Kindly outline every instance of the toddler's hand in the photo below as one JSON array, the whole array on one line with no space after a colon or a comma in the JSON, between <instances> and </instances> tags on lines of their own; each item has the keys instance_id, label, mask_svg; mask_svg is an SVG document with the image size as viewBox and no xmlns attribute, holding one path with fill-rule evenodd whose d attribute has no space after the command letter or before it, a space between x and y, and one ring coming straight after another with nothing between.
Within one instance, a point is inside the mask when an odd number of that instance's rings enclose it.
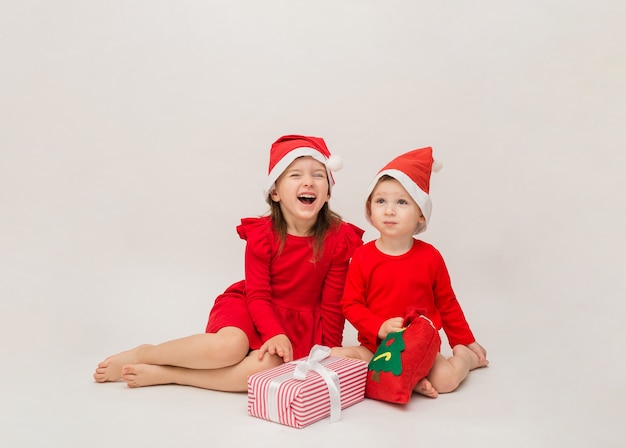
<instances>
[{"instance_id":1,"label":"toddler's hand","mask_svg":"<svg viewBox=\"0 0 626 448\"><path fill-rule=\"evenodd\" d=\"M389 333L401 331L403 329L404 319L400 317L394 317L396 318L391 318L385 321L381 326L378 333L378 338L382 339L386 338Z\"/></svg>"},{"instance_id":2,"label":"toddler's hand","mask_svg":"<svg viewBox=\"0 0 626 448\"><path fill-rule=\"evenodd\" d=\"M292 344L287 336L283 334L279 334L269 339L260 347L258 357L260 361L266 352L272 355L277 355L282 358L284 362L289 362L293 360Z\"/></svg>"},{"instance_id":3,"label":"toddler's hand","mask_svg":"<svg viewBox=\"0 0 626 448\"><path fill-rule=\"evenodd\" d=\"M471 350L477 355L478 359L478 367L483 367L488 366L489 362L486 357L486 351L479 343L475 342L468 345L466 346Z\"/></svg>"}]
</instances>

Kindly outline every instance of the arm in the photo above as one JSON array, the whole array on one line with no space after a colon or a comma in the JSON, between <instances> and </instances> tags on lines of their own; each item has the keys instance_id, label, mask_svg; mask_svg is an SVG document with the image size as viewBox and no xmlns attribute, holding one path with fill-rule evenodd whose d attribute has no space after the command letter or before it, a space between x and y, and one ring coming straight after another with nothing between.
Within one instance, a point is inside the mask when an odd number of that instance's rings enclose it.
<instances>
[{"instance_id":1,"label":"arm","mask_svg":"<svg viewBox=\"0 0 626 448\"><path fill-rule=\"evenodd\" d=\"M356 251L349 267L343 296L341 301L343 312L348 320L355 328L359 334L359 341L365 345L372 351L375 351L377 343L377 337L385 320L379 317L369 310L366 304L366 298L367 276L364 264L365 260L361 255L361 251Z\"/></svg>"},{"instance_id":2,"label":"arm","mask_svg":"<svg viewBox=\"0 0 626 448\"><path fill-rule=\"evenodd\" d=\"M258 357L260 361L266 352L283 358L284 363L293 360L292 345L280 322L276 317L273 309L270 281L270 252L259 247L256 248L247 243L245 254L246 298L251 318L261 336L263 343L259 350Z\"/></svg>"},{"instance_id":3,"label":"arm","mask_svg":"<svg viewBox=\"0 0 626 448\"><path fill-rule=\"evenodd\" d=\"M292 349L290 340L286 337L280 321L276 318L272 304L272 290L270 285L272 246L272 240L271 221L267 218L243 218L236 231L242 239L246 240L245 255L245 295L249 313L253 322L263 341L258 354L258 358L262 359L265 352L279 355L286 363L292 359Z\"/></svg>"},{"instance_id":4,"label":"arm","mask_svg":"<svg viewBox=\"0 0 626 448\"><path fill-rule=\"evenodd\" d=\"M323 286L321 305L322 327L322 344L329 347L334 347L342 345L345 320L341 307L341 298L349 262L331 264Z\"/></svg>"},{"instance_id":5,"label":"arm","mask_svg":"<svg viewBox=\"0 0 626 448\"><path fill-rule=\"evenodd\" d=\"M475 339L460 305L452 288L448 271L444 261L438 250L435 255L435 259L436 267L434 273L433 291L435 304L437 310L441 317L442 325L451 347L459 344L466 345L474 343Z\"/></svg>"},{"instance_id":6,"label":"arm","mask_svg":"<svg viewBox=\"0 0 626 448\"><path fill-rule=\"evenodd\" d=\"M246 290L246 299L251 318L262 338L264 342L273 337L280 334L284 334L284 330L280 322L275 316L272 301L270 281L270 248L259 244L248 242L245 251L245 268Z\"/></svg>"},{"instance_id":7,"label":"arm","mask_svg":"<svg viewBox=\"0 0 626 448\"><path fill-rule=\"evenodd\" d=\"M356 249L362 245L363 230L349 223L342 223L337 235L338 240L332 257L330 267L325 278L322 293L321 307L322 321L322 343L328 347L342 346L345 323L345 317L342 310L341 302L351 257Z\"/></svg>"}]
</instances>

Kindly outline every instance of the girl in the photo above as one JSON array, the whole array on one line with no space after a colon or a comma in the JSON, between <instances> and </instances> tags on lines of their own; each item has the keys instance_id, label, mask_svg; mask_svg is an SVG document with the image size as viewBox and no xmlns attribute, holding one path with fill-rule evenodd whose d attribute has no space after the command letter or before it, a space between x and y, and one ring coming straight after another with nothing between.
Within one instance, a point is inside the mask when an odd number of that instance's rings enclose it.
<instances>
[{"instance_id":1,"label":"girl","mask_svg":"<svg viewBox=\"0 0 626 448\"><path fill-rule=\"evenodd\" d=\"M364 245L355 251L349 271L342 303L346 318L357 329L360 346L355 347L333 348L332 355L357 358L370 362L378 345L389 333L401 331L405 315L409 309L422 309L439 331L443 327L454 355L446 359L440 352L429 374L414 387L416 392L434 398L440 393L452 392L466 378L470 370L488 365L485 349L476 341L453 291L444 260L434 247L413 237L425 230L430 219L431 203L429 192L430 175L433 165L432 148L428 147L406 153L389 162L378 174L369 188L366 204L366 218L380 233L379 238Z\"/></svg>"},{"instance_id":2,"label":"girl","mask_svg":"<svg viewBox=\"0 0 626 448\"><path fill-rule=\"evenodd\" d=\"M231 286L217 298L209 315L206 332L156 345L143 345L109 357L97 365L93 378L98 382L124 380L130 388L171 383L225 391L247 391L247 377L251 374L307 355L313 345L341 346L345 321L340 303L349 261L355 248L361 245L364 231L353 225L342 221L339 215L330 210L328 202L334 182L332 171L340 168L337 158L330 155L323 138L289 135L280 138L271 146L267 194L270 211L268 216L243 219L237 229L239 236L246 241L245 258L245 279Z\"/></svg>"}]
</instances>

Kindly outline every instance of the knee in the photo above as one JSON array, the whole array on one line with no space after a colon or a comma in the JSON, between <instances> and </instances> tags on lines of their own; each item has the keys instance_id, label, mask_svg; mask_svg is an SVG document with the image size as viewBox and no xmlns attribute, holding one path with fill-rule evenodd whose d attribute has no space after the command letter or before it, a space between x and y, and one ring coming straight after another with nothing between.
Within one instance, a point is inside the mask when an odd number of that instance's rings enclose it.
<instances>
[{"instance_id":1,"label":"knee","mask_svg":"<svg viewBox=\"0 0 626 448\"><path fill-rule=\"evenodd\" d=\"M332 347L330 351L330 356L336 357L349 358L353 357L352 355L351 357L351 352L350 347Z\"/></svg>"},{"instance_id":2,"label":"knee","mask_svg":"<svg viewBox=\"0 0 626 448\"><path fill-rule=\"evenodd\" d=\"M249 342L245 333L238 329L223 329L216 334L220 336L219 340L218 349L222 354L225 360L229 361L233 364L236 364L245 358L249 351Z\"/></svg>"},{"instance_id":3,"label":"knee","mask_svg":"<svg viewBox=\"0 0 626 448\"><path fill-rule=\"evenodd\" d=\"M362 346L346 346L342 347L335 347L331 348L330 356L346 358L357 359L369 362L374 355L369 350Z\"/></svg>"},{"instance_id":4,"label":"knee","mask_svg":"<svg viewBox=\"0 0 626 448\"><path fill-rule=\"evenodd\" d=\"M258 350L256 350L251 352L248 356L249 360L252 360L247 364L250 366L248 374L252 374L267 370L281 365L284 363L282 358L276 355L272 355L266 352L261 360L258 359Z\"/></svg>"},{"instance_id":5,"label":"knee","mask_svg":"<svg viewBox=\"0 0 626 448\"><path fill-rule=\"evenodd\" d=\"M259 363L261 370L264 370L276 367L284 363L283 359L277 355L272 355L266 352L263 357Z\"/></svg>"}]
</instances>

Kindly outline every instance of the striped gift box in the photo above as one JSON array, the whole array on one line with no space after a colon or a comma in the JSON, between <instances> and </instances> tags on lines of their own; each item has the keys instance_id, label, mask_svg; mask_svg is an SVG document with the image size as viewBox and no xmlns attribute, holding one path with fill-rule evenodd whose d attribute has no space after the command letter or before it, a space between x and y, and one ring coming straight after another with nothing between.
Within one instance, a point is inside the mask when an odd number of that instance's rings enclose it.
<instances>
[{"instance_id":1,"label":"striped gift box","mask_svg":"<svg viewBox=\"0 0 626 448\"><path fill-rule=\"evenodd\" d=\"M316 370L309 370L306 374L306 378L302 380L294 378L294 371L298 362L305 362L307 358L298 360L249 376L248 381L248 413L252 416L297 428L302 428L331 415L331 395L329 384ZM334 357L328 357L318 362L338 380L340 405L338 411L363 400L367 373L367 362L358 360Z\"/></svg>"}]
</instances>

